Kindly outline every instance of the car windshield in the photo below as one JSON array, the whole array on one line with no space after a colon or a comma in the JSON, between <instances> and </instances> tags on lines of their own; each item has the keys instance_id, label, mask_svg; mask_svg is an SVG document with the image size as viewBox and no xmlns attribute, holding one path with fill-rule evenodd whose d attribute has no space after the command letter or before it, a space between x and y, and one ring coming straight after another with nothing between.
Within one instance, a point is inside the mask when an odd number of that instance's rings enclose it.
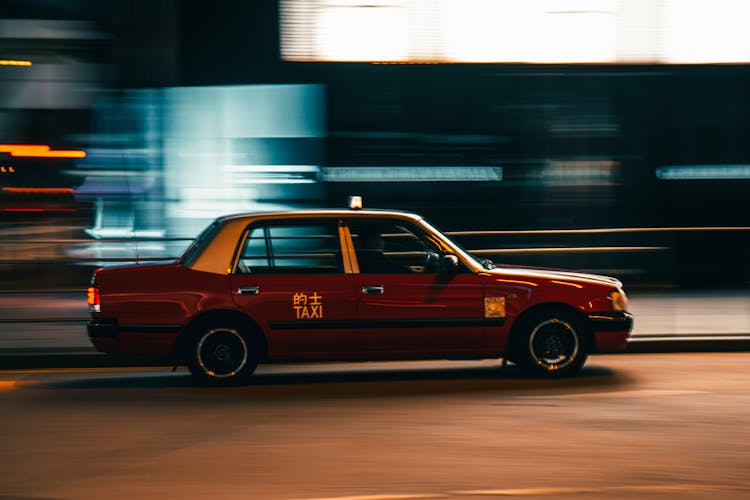
<instances>
[{"instance_id":1,"label":"car windshield","mask_svg":"<svg viewBox=\"0 0 750 500\"><path fill-rule=\"evenodd\" d=\"M435 226L429 222L423 219L422 222L433 230L441 235L441 237L462 253L466 257L471 259L479 266L485 269L493 269L495 266L494 262L489 259L479 257L471 253L464 248L453 239L450 238Z\"/></svg>"},{"instance_id":2,"label":"car windshield","mask_svg":"<svg viewBox=\"0 0 750 500\"><path fill-rule=\"evenodd\" d=\"M482 266L483 267L488 270L493 269L496 267L495 263L491 259L478 257L474 254L471 254Z\"/></svg>"}]
</instances>

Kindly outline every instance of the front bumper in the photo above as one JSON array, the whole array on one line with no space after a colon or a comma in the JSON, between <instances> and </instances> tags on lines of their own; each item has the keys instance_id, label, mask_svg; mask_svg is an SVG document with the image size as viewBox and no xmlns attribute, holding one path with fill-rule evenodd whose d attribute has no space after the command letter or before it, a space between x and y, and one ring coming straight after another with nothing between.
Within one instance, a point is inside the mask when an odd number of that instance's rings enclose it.
<instances>
[{"instance_id":1,"label":"front bumper","mask_svg":"<svg viewBox=\"0 0 750 500\"><path fill-rule=\"evenodd\" d=\"M611 311L613 312L593 313L588 315L594 340L594 352L599 353L614 353L624 351L634 323L633 317L630 313L619 311Z\"/></svg>"},{"instance_id":2,"label":"front bumper","mask_svg":"<svg viewBox=\"0 0 750 500\"><path fill-rule=\"evenodd\" d=\"M633 317L629 312L615 311L611 312L599 313L593 313L588 315L593 331L621 331L625 330L629 332L632 330L633 324Z\"/></svg>"}]
</instances>

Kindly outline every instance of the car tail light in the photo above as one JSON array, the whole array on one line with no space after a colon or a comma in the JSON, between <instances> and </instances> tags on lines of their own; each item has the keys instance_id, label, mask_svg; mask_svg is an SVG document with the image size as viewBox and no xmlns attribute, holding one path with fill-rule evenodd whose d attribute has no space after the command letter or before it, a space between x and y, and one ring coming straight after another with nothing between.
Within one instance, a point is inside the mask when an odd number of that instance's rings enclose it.
<instances>
[{"instance_id":1,"label":"car tail light","mask_svg":"<svg viewBox=\"0 0 750 500\"><path fill-rule=\"evenodd\" d=\"M89 312L100 312L101 308L101 299L100 290L98 285L95 284L87 289L87 300L89 307Z\"/></svg>"}]
</instances>

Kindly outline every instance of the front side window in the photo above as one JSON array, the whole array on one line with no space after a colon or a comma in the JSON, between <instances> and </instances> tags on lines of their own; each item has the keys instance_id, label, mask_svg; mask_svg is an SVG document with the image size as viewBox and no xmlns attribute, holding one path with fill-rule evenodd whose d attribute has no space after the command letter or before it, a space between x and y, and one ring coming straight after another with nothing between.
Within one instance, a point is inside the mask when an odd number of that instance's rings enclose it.
<instances>
[{"instance_id":1,"label":"front side window","mask_svg":"<svg viewBox=\"0 0 750 500\"><path fill-rule=\"evenodd\" d=\"M376 221L362 221L349 224L360 273L369 274L391 274L434 273L438 272L439 262L439 249L416 228L408 224L400 222Z\"/></svg>"},{"instance_id":2,"label":"front side window","mask_svg":"<svg viewBox=\"0 0 750 500\"><path fill-rule=\"evenodd\" d=\"M237 274L255 274L338 273L343 272L341 249L337 225L333 223L286 223L258 225L252 228L246 233L237 267Z\"/></svg>"}]
</instances>

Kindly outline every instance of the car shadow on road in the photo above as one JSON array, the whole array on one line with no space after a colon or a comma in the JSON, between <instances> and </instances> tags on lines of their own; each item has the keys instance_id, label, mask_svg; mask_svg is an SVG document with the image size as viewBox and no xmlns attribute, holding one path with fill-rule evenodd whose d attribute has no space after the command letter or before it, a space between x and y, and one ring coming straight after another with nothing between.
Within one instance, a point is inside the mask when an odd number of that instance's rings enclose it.
<instances>
[{"instance_id":1,"label":"car shadow on road","mask_svg":"<svg viewBox=\"0 0 750 500\"><path fill-rule=\"evenodd\" d=\"M196 385L191 376L185 371L157 373L150 371L133 374L129 372L98 374L92 373L69 380L45 383L44 386L72 389L106 389L116 394L118 389L171 389L159 392L169 399L169 394L189 394L214 398L237 398L245 396L255 399L291 400L337 398L385 398L427 396L460 393L547 393L576 393L606 390L615 390L632 382L627 374L617 372L605 366L592 365L585 367L579 376L555 379L530 378L513 365L489 364L478 363L474 366L451 367L449 363L441 363L438 367L404 363L363 363L339 369L324 364L262 367L246 385L234 387L208 387Z\"/></svg>"}]
</instances>

